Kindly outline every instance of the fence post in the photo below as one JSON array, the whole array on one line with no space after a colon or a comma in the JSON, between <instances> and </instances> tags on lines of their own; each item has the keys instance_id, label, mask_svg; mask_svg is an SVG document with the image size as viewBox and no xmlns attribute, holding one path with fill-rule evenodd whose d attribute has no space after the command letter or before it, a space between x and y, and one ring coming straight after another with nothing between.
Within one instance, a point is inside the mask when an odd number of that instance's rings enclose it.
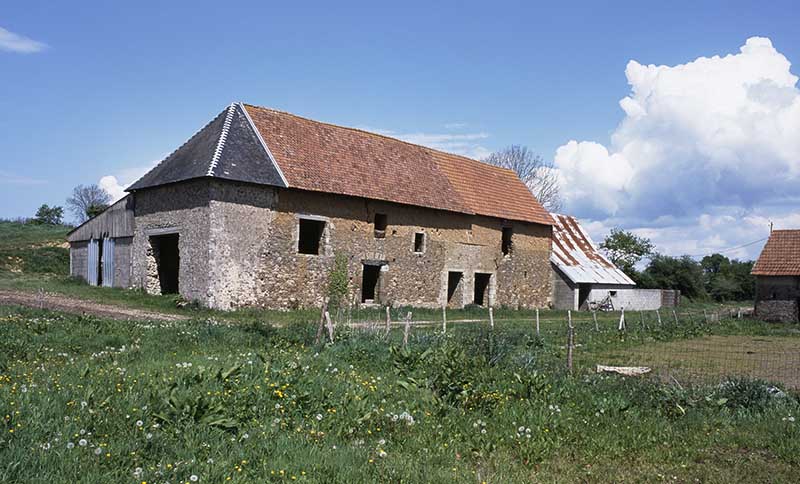
<instances>
[{"instance_id":1,"label":"fence post","mask_svg":"<svg viewBox=\"0 0 800 484\"><path fill-rule=\"evenodd\" d=\"M626 330L625 317L625 311L624 306L621 310L621 313L618 328L619 331L624 331Z\"/></svg>"},{"instance_id":2,"label":"fence post","mask_svg":"<svg viewBox=\"0 0 800 484\"><path fill-rule=\"evenodd\" d=\"M325 311L324 316L327 323L327 327L329 335L330 342L333 343L334 341L334 328L328 311Z\"/></svg>"},{"instance_id":3,"label":"fence post","mask_svg":"<svg viewBox=\"0 0 800 484\"><path fill-rule=\"evenodd\" d=\"M571 315L571 311L568 310L568 321L567 344L567 369L570 374L572 374L573 366L573 358L574 336L574 330Z\"/></svg>"},{"instance_id":4,"label":"fence post","mask_svg":"<svg viewBox=\"0 0 800 484\"><path fill-rule=\"evenodd\" d=\"M643 311L640 310L640 322L642 331L646 330L645 329L645 323L644 318Z\"/></svg>"},{"instance_id":5,"label":"fence post","mask_svg":"<svg viewBox=\"0 0 800 484\"><path fill-rule=\"evenodd\" d=\"M592 313L594 323L594 327L596 332L599 332L599 327L596 314L596 310L593 310Z\"/></svg>"},{"instance_id":6,"label":"fence post","mask_svg":"<svg viewBox=\"0 0 800 484\"><path fill-rule=\"evenodd\" d=\"M321 339L324 327L325 321L325 315L327 311L328 302L325 298L322 308L319 322L315 338L315 345L319 344Z\"/></svg>"},{"instance_id":7,"label":"fence post","mask_svg":"<svg viewBox=\"0 0 800 484\"><path fill-rule=\"evenodd\" d=\"M389 337L388 336L390 332L391 319L390 314L390 308L387 304L386 309L386 320L385 333L385 337Z\"/></svg>"},{"instance_id":8,"label":"fence post","mask_svg":"<svg viewBox=\"0 0 800 484\"><path fill-rule=\"evenodd\" d=\"M659 328L660 327L662 326L662 322L660 314L660 311L657 309L656 311Z\"/></svg>"},{"instance_id":9,"label":"fence post","mask_svg":"<svg viewBox=\"0 0 800 484\"><path fill-rule=\"evenodd\" d=\"M679 321L675 310L673 307L672 311L674 318L676 326L679 326Z\"/></svg>"},{"instance_id":10,"label":"fence post","mask_svg":"<svg viewBox=\"0 0 800 484\"><path fill-rule=\"evenodd\" d=\"M539 310L540 309L536 308L535 313L535 326L536 334L537 338L540 337L540 327Z\"/></svg>"},{"instance_id":11,"label":"fence post","mask_svg":"<svg viewBox=\"0 0 800 484\"><path fill-rule=\"evenodd\" d=\"M707 312L705 309L703 311L705 323L708 324L709 322Z\"/></svg>"},{"instance_id":12,"label":"fence post","mask_svg":"<svg viewBox=\"0 0 800 484\"><path fill-rule=\"evenodd\" d=\"M489 313L490 327L493 331L494 327L493 310L493 308L492 307L489 307Z\"/></svg>"},{"instance_id":13,"label":"fence post","mask_svg":"<svg viewBox=\"0 0 800 484\"><path fill-rule=\"evenodd\" d=\"M442 327L443 333L446 333L447 327L446 307L446 305L444 305L442 307L442 311L443 325Z\"/></svg>"},{"instance_id":14,"label":"fence post","mask_svg":"<svg viewBox=\"0 0 800 484\"><path fill-rule=\"evenodd\" d=\"M404 327L403 346L404 349L407 345L410 331L410 324L412 316L412 312L408 312L406 316L405 325Z\"/></svg>"}]
</instances>

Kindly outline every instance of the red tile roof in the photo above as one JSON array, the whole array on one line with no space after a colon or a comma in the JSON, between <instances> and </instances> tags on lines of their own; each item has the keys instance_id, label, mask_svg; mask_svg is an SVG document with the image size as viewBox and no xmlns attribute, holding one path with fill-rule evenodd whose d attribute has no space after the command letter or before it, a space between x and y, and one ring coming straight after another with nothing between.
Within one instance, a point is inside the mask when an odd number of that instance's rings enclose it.
<instances>
[{"instance_id":1,"label":"red tile roof","mask_svg":"<svg viewBox=\"0 0 800 484\"><path fill-rule=\"evenodd\" d=\"M800 230L774 230L771 234L766 244L754 266L751 272L753 275L766 276L800 276Z\"/></svg>"},{"instance_id":2,"label":"red tile roof","mask_svg":"<svg viewBox=\"0 0 800 484\"><path fill-rule=\"evenodd\" d=\"M551 225L552 219L514 172L464 157L435 150L381 135L311 120L287 113L257 106L245 105L249 114L282 171L290 187L394 202L456 212Z\"/></svg>"}]
</instances>

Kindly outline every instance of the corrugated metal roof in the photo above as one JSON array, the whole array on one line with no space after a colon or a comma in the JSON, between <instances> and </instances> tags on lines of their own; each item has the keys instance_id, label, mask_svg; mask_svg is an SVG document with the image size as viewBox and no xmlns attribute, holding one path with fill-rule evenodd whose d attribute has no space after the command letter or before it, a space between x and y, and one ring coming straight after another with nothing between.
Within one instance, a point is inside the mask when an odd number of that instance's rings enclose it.
<instances>
[{"instance_id":1,"label":"corrugated metal roof","mask_svg":"<svg viewBox=\"0 0 800 484\"><path fill-rule=\"evenodd\" d=\"M574 283L614 284L623 285L635 285L634 281L629 278L623 271L619 269L599 252L589 236L580 225L575 217L557 214L551 214L555 222L553 229L553 243L550 261Z\"/></svg>"}]
</instances>

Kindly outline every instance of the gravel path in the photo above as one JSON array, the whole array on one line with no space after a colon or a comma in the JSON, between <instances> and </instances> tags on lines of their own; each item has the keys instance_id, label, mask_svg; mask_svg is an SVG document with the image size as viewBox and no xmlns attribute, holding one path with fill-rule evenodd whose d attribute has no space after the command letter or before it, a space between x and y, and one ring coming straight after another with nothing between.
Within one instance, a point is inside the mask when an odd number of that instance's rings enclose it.
<instances>
[{"instance_id":1,"label":"gravel path","mask_svg":"<svg viewBox=\"0 0 800 484\"><path fill-rule=\"evenodd\" d=\"M95 302L54 293L37 293L7 290L0 290L0 304L25 306L30 307L56 310L78 314L87 314L121 320L150 320L175 321L189 319L184 315L163 313L147 310L129 308Z\"/></svg>"}]
</instances>

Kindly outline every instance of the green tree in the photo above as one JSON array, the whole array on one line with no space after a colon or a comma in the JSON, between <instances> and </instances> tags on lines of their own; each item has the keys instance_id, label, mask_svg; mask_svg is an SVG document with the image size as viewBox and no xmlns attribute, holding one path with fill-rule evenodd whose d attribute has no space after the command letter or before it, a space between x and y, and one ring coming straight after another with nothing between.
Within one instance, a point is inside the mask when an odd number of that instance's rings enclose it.
<instances>
[{"instance_id":1,"label":"green tree","mask_svg":"<svg viewBox=\"0 0 800 484\"><path fill-rule=\"evenodd\" d=\"M92 218L98 215L108 208L109 204L92 204L86 209L86 214L88 218Z\"/></svg>"},{"instance_id":2,"label":"green tree","mask_svg":"<svg viewBox=\"0 0 800 484\"><path fill-rule=\"evenodd\" d=\"M653 254L654 246L648 238L638 236L632 233L615 227L599 246L604 250L612 262L619 268L633 278L636 273L635 265L644 258Z\"/></svg>"},{"instance_id":3,"label":"green tree","mask_svg":"<svg viewBox=\"0 0 800 484\"><path fill-rule=\"evenodd\" d=\"M656 287L664 289L676 289L681 291L682 295L692 299L704 299L708 297L705 287L703 270L700 264L687 255L679 258L657 254L651 258L650 262L645 272Z\"/></svg>"},{"instance_id":4,"label":"green tree","mask_svg":"<svg viewBox=\"0 0 800 484\"><path fill-rule=\"evenodd\" d=\"M36 212L34 219L36 223L52 225L59 225L62 223L63 213L63 208L59 206L55 206L51 207L46 204L42 204Z\"/></svg>"}]
</instances>

